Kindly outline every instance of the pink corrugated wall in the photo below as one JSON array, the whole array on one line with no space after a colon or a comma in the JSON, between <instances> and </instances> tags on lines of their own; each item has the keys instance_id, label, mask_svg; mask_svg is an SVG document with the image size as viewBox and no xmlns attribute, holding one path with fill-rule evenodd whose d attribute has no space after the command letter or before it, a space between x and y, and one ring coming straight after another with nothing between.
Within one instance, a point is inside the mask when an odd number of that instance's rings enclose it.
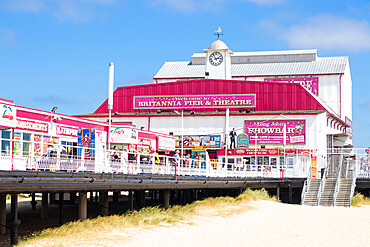
<instances>
[{"instance_id":1,"label":"pink corrugated wall","mask_svg":"<svg viewBox=\"0 0 370 247\"><path fill-rule=\"evenodd\" d=\"M114 105L113 112L127 113L140 112L156 112L156 110L137 110L133 109L133 96L178 95L191 95L214 94L256 94L256 111L286 111L309 110L325 110L325 108L299 84L271 82L247 81L225 80L219 80L201 79L203 80L182 81L166 83L141 85L124 87L117 88L114 93ZM94 112L97 113L108 113L107 100ZM202 108L204 109L195 109L199 112L205 112L214 111L215 109Z\"/></svg>"}]
</instances>

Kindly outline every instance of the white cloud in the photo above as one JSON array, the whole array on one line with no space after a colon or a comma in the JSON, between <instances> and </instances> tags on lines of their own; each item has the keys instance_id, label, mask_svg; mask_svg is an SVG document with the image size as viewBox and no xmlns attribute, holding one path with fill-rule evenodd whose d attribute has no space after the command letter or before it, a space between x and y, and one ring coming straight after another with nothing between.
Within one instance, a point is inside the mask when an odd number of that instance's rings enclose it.
<instances>
[{"instance_id":1,"label":"white cloud","mask_svg":"<svg viewBox=\"0 0 370 247\"><path fill-rule=\"evenodd\" d=\"M15 41L15 34L12 30L8 29L1 29L0 27L0 47L10 47L14 45Z\"/></svg>"},{"instance_id":2,"label":"white cloud","mask_svg":"<svg viewBox=\"0 0 370 247\"><path fill-rule=\"evenodd\" d=\"M10 11L22 12L37 13L45 13L50 14L58 19L62 21L70 21L84 23L89 21L95 17L101 16L101 7L110 5L116 0L10 0L0 0L0 9L4 9Z\"/></svg>"},{"instance_id":3,"label":"white cloud","mask_svg":"<svg viewBox=\"0 0 370 247\"><path fill-rule=\"evenodd\" d=\"M282 27L273 23L267 22L261 22L261 25L268 29L276 35L278 39L280 39L287 43L292 48L318 48L324 50L334 50L357 51L370 49L370 26L368 22L364 20L349 19L349 18L334 16L330 14L321 14L308 19L304 24L293 25L287 28Z\"/></svg>"}]
</instances>

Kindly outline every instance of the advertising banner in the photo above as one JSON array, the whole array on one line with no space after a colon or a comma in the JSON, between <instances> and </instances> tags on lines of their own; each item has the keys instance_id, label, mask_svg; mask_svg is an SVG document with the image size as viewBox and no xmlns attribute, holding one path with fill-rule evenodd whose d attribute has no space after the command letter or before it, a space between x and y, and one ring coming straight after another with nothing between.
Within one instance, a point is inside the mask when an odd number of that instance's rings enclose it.
<instances>
[{"instance_id":1,"label":"advertising banner","mask_svg":"<svg viewBox=\"0 0 370 247\"><path fill-rule=\"evenodd\" d=\"M181 140L181 136L175 136L175 144L176 148L181 148L182 144L184 145L184 148L192 148L197 147L208 148L212 148L216 149L221 148L221 136L219 135L214 135L210 136L209 135L205 136L183 136L183 140Z\"/></svg>"},{"instance_id":2,"label":"advertising banner","mask_svg":"<svg viewBox=\"0 0 370 247\"><path fill-rule=\"evenodd\" d=\"M33 131L37 132L48 133L49 129L49 124L47 123L33 121L25 120L17 120L16 123L16 127L17 129Z\"/></svg>"},{"instance_id":3,"label":"advertising banner","mask_svg":"<svg viewBox=\"0 0 370 247\"><path fill-rule=\"evenodd\" d=\"M158 136L157 143L157 149L160 150L174 151L175 149L175 138L171 138L162 136Z\"/></svg>"},{"instance_id":4,"label":"advertising banner","mask_svg":"<svg viewBox=\"0 0 370 247\"><path fill-rule=\"evenodd\" d=\"M78 139L77 143L78 149L78 158L81 159L94 159L95 157L95 132L96 132L94 127L93 127L89 129L83 129L79 128L78 131Z\"/></svg>"},{"instance_id":5,"label":"advertising banner","mask_svg":"<svg viewBox=\"0 0 370 247\"><path fill-rule=\"evenodd\" d=\"M285 129L285 141L287 145L300 144L305 144L305 120L276 120L266 121L258 120L256 121L245 121L245 132L249 137L249 144L284 144L284 127Z\"/></svg>"},{"instance_id":6,"label":"advertising banner","mask_svg":"<svg viewBox=\"0 0 370 247\"><path fill-rule=\"evenodd\" d=\"M311 178L317 178L317 157L315 156L313 156L311 160Z\"/></svg>"},{"instance_id":7,"label":"advertising banner","mask_svg":"<svg viewBox=\"0 0 370 247\"><path fill-rule=\"evenodd\" d=\"M12 128L16 127L16 108L13 106L8 105L4 104L0 104L0 126L8 127L12 127Z\"/></svg>"},{"instance_id":8,"label":"advertising banner","mask_svg":"<svg viewBox=\"0 0 370 247\"><path fill-rule=\"evenodd\" d=\"M319 90L318 81L318 77L310 77L308 78L265 78L264 81L267 82L276 82L295 83L299 83L308 90L312 92L313 94L318 95L318 88Z\"/></svg>"},{"instance_id":9,"label":"advertising banner","mask_svg":"<svg viewBox=\"0 0 370 247\"><path fill-rule=\"evenodd\" d=\"M133 108L136 109L183 109L188 108L192 109L199 108L228 108L251 107L256 107L256 94L237 94L233 95L190 95L168 96L133 96Z\"/></svg>"},{"instance_id":10,"label":"advertising banner","mask_svg":"<svg viewBox=\"0 0 370 247\"><path fill-rule=\"evenodd\" d=\"M109 137L111 143L124 144L137 144L139 143L138 132L137 130L129 128L113 128L110 130Z\"/></svg>"}]
</instances>

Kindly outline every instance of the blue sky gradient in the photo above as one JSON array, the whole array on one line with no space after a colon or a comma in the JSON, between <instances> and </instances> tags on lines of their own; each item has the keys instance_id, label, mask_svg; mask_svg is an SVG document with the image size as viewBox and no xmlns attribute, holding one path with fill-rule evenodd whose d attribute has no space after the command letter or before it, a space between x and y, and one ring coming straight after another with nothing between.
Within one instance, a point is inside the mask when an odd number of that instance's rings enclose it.
<instances>
[{"instance_id":1,"label":"blue sky gradient","mask_svg":"<svg viewBox=\"0 0 370 247\"><path fill-rule=\"evenodd\" d=\"M115 62L115 87L128 85L152 83L152 78L165 61L180 61L189 60L192 54L206 48L215 40L214 31L221 25L224 34L222 38L232 51L251 51L301 49L318 49L319 56L349 56L353 83L353 108L354 142L356 147L370 147L370 85L368 81L370 46L370 1L337 1L247 0L106 0L0 0L0 98L12 99L16 104L49 111L55 104L59 107L58 112L66 114L80 114L93 112L108 97L108 62Z\"/></svg>"}]
</instances>

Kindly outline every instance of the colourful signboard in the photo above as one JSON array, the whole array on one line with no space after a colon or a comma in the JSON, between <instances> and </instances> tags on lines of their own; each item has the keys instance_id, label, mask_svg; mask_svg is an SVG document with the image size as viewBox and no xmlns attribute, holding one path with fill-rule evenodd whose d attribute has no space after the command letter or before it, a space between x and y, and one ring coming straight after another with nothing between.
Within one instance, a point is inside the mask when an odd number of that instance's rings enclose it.
<instances>
[{"instance_id":1,"label":"colourful signboard","mask_svg":"<svg viewBox=\"0 0 370 247\"><path fill-rule=\"evenodd\" d=\"M243 134L239 134L237 137L237 148L249 148L249 139L248 135Z\"/></svg>"},{"instance_id":2,"label":"colourful signboard","mask_svg":"<svg viewBox=\"0 0 370 247\"><path fill-rule=\"evenodd\" d=\"M181 148L183 142L184 148L204 147L202 148L212 148L217 149L221 147L221 136L219 135L214 135L210 136L208 135L206 136L183 136L183 140L181 140L181 136L175 136L175 140L176 140L175 144L176 148Z\"/></svg>"},{"instance_id":3,"label":"colourful signboard","mask_svg":"<svg viewBox=\"0 0 370 247\"><path fill-rule=\"evenodd\" d=\"M287 145L298 144L305 144L305 120L275 120L267 121L257 120L255 121L245 121L245 132L249 137L249 144L284 144L284 135L285 137L285 142Z\"/></svg>"},{"instance_id":4,"label":"colourful signboard","mask_svg":"<svg viewBox=\"0 0 370 247\"><path fill-rule=\"evenodd\" d=\"M96 132L94 127L93 127L89 129L83 129L79 128L78 131L78 139L77 143L78 149L78 158L83 159L94 159L95 155L95 132Z\"/></svg>"},{"instance_id":5,"label":"colourful signboard","mask_svg":"<svg viewBox=\"0 0 370 247\"><path fill-rule=\"evenodd\" d=\"M313 156L311 160L311 178L317 178L317 157L315 156Z\"/></svg>"},{"instance_id":6,"label":"colourful signboard","mask_svg":"<svg viewBox=\"0 0 370 247\"><path fill-rule=\"evenodd\" d=\"M130 144L137 144L139 143L138 132L137 130L129 128L112 128L110 131L109 135L110 143Z\"/></svg>"},{"instance_id":7,"label":"colourful signboard","mask_svg":"<svg viewBox=\"0 0 370 247\"><path fill-rule=\"evenodd\" d=\"M318 77L311 77L307 78L265 78L264 81L267 82L276 82L295 83L299 83L308 90L312 92L313 94L318 95L319 86L318 85Z\"/></svg>"},{"instance_id":8,"label":"colourful signboard","mask_svg":"<svg viewBox=\"0 0 370 247\"><path fill-rule=\"evenodd\" d=\"M308 149L288 149L290 148L283 149L279 148L273 149L252 148L248 148L246 149L228 149L227 152L228 156L281 156L293 156L297 155L302 156L309 156L312 152ZM225 154L225 149L220 149L222 150L217 150L217 155L220 156L224 156Z\"/></svg>"},{"instance_id":9,"label":"colourful signboard","mask_svg":"<svg viewBox=\"0 0 370 247\"><path fill-rule=\"evenodd\" d=\"M9 127L15 127L16 125L16 108L13 106L8 105L4 104L0 104L0 126Z\"/></svg>"},{"instance_id":10,"label":"colourful signboard","mask_svg":"<svg viewBox=\"0 0 370 247\"><path fill-rule=\"evenodd\" d=\"M233 95L190 95L168 96L133 96L133 103L134 109L176 109L180 108L184 109L207 108L228 108L251 107L256 107L256 94L237 94Z\"/></svg>"},{"instance_id":11,"label":"colourful signboard","mask_svg":"<svg viewBox=\"0 0 370 247\"><path fill-rule=\"evenodd\" d=\"M158 136L157 143L157 149L159 150L174 151L175 149L175 138L166 137L162 136Z\"/></svg>"},{"instance_id":12,"label":"colourful signboard","mask_svg":"<svg viewBox=\"0 0 370 247\"><path fill-rule=\"evenodd\" d=\"M16 127L17 129L34 131L37 132L48 133L49 129L49 124L47 123L33 121L25 120L17 120Z\"/></svg>"}]
</instances>

